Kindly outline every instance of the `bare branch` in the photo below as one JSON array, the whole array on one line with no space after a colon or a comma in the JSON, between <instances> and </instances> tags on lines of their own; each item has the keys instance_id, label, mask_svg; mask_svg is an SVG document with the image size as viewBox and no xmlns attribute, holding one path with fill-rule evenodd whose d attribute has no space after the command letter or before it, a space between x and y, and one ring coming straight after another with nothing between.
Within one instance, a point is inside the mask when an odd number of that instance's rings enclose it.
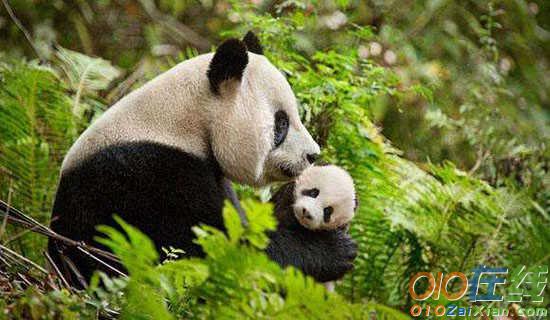
<instances>
[{"instance_id":1,"label":"bare branch","mask_svg":"<svg viewBox=\"0 0 550 320\"><path fill-rule=\"evenodd\" d=\"M5 8L13 22L15 23L19 30L23 33L25 37L28 41L30 45L35 52L37 56L40 60L43 60L38 49L34 44L30 35L30 34L15 15L15 14L12 9L7 0L2 0L2 2Z\"/></svg>"},{"instance_id":2,"label":"bare branch","mask_svg":"<svg viewBox=\"0 0 550 320\"><path fill-rule=\"evenodd\" d=\"M48 253L44 251L43 254L52 268L56 274L61 280L64 286L70 290L71 290L71 287L51 257Z\"/></svg>"},{"instance_id":3,"label":"bare branch","mask_svg":"<svg viewBox=\"0 0 550 320\"><path fill-rule=\"evenodd\" d=\"M6 252L31 265L42 272L48 274L48 273L49 272L39 265L25 257L10 249L0 244L0 252L2 251L6 251Z\"/></svg>"}]
</instances>

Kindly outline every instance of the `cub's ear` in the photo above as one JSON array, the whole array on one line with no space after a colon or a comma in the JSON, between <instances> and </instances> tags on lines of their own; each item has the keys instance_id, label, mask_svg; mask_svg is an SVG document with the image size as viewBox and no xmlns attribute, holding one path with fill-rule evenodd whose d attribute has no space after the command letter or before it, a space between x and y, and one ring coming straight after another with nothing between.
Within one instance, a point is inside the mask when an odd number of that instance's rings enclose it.
<instances>
[{"instance_id":1,"label":"cub's ear","mask_svg":"<svg viewBox=\"0 0 550 320\"><path fill-rule=\"evenodd\" d=\"M207 74L212 92L216 94L219 94L220 85L225 81L230 80L235 80L239 81L242 79L243 73L248 62L248 55L245 43L237 39L228 39L221 44L217 49L210 63Z\"/></svg>"},{"instance_id":2,"label":"cub's ear","mask_svg":"<svg viewBox=\"0 0 550 320\"><path fill-rule=\"evenodd\" d=\"M263 55L263 49L257 36L251 31L250 31L244 36L243 41L246 45L249 51L256 54Z\"/></svg>"}]
</instances>

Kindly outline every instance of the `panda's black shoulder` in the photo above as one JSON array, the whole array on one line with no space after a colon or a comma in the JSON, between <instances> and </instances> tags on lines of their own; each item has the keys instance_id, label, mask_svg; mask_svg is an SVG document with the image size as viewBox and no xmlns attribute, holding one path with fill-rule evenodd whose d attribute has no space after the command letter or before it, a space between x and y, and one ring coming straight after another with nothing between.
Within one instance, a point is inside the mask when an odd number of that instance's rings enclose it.
<instances>
[{"instance_id":1,"label":"panda's black shoulder","mask_svg":"<svg viewBox=\"0 0 550 320\"><path fill-rule=\"evenodd\" d=\"M91 240L95 231L95 226L101 224L112 224L112 214L118 214L127 222L145 232L158 245L185 245L191 226L201 223L212 225L218 228L223 228L223 222L220 214L204 215L203 212L222 212L224 194L221 182L223 177L221 170L215 161L201 158L195 155L170 146L152 142L132 142L108 146L82 160L71 168L62 172L54 205L52 228L58 233L81 240ZM73 218L79 216L79 224L74 224ZM160 220L162 228L157 227Z\"/></svg>"}]
</instances>

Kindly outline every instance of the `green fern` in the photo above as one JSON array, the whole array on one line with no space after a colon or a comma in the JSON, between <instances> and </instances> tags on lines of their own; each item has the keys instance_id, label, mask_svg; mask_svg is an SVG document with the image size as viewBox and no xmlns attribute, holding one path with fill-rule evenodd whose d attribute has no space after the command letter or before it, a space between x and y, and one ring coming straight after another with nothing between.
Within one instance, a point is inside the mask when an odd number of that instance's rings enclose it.
<instances>
[{"instance_id":1,"label":"green fern","mask_svg":"<svg viewBox=\"0 0 550 320\"><path fill-rule=\"evenodd\" d=\"M68 149L81 132L88 126L90 120L104 108L95 96L98 90L105 89L110 81L120 73L107 62L61 48L58 53L59 63L54 67L42 66L35 63L13 60L0 66L0 197L11 202L14 206L33 215L39 221L47 224L50 214L57 183L58 173L62 160ZM41 259L41 252L33 249L36 243L44 244L44 239L33 236L19 237L16 231L17 242L12 244L33 259ZM8 234L0 235L8 240L14 235L9 227Z\"/></svg>"},{"instance_id":2,"label":"green fern","mask_svg":"<svg viewBox=\"0 0 550 320\"><path fill-rule=\"evenodd\" d=\"M167 319L174 317L229 319L233 318L317 319L335 318L362 319L370 312L377 312L382 316L387 314L389 319L402 319L407 318L397 311L376 304L360 305L351 304L338 295L326 293L325 288L293 268L282 269L261 251L267 244L267 237L264 232L273 228L275 221L271 214L271 205L262 205L249 201L243 201L249 215L250 228L245 229L241 226L239 216L233 208L226 204L224 218L227 234L208 226L196 227L197 241L207 255L204 259L193 258L171 261L158 265L156 263L158 257L150 240L138 230L115 218L125 235L111 227L102 226L98 229L107 236L97 240L112 249L129 271L129 282L124 288L125 297L121 311L122 318ZM146 299L142 292L148 292Z\"/></svg>"},{"instance_id":3,"label":"green fern","mask_svg":"<svg viewBox=\"0 0 550 320\"><path fill-rule=\"evenodd\" d=\"M317 15L304 16L300 10L291 10L278 19L270 16L249 14L253 9L236 5L236 12L247 25L240 28L267 30L259 34L267 47L265 51L269 58L287 74L301 104L301 114L305 124L323 148L323 156L327 161L344 166L354 177L360 201L359 210L352 224L351 233L359 245L359 255L355 263L356 268L338 289L353 300L367 297L390 305L410 307L406 285L415 272L428 270L465 271L479 263L506 265L513 263L515 254L525 255L529 248L539 248L534 254L540 259L548 260L547 253L540 249L540 245L523 246L512 254L508 249L510 243L533 243L541 239L540 230L548 230L548 224L527 223L529 216L541 221L540 215L529 203L525 194L504 188L494 189L486 183L459 170L451 163L419 165L403 159L370 121L379 98L417 92L420 97L431 97L428 88L416 86L405 88L391 71L378 66L370 60L359 58L358 47L374 37L368 29L351 26L342 28L329 49L311 54L297 50L301 32L322 36L320 30L309 27L316 24ZM516 240L519 233L522 241Z\"/></svg>"}]
</instances>

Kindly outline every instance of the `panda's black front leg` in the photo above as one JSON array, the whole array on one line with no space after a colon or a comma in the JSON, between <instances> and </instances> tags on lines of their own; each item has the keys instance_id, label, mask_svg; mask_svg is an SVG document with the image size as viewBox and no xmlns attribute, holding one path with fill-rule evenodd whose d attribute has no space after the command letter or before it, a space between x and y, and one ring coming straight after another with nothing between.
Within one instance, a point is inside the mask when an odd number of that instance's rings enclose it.
<instances>
[{"instance_id":1,"label":"panda's black front leg","mask_svg":"<svg viewBox=\"0 0 550 320\"><path fill-rule=\"evenodd\" d=\"M353 261L357 254L357 246L351 237L345 232L341 230L319 231L311 231L301 227L291 228L282 227L273 232L269 233L270 243L266 250L269 257L284 267L291 265L301 270L306 274L311 276L319 282L325 282L337 280L353 269Z\"/></svg>"},{"instance_id":2,"label":"panda's black front leg","mask_svg":"<svg viewBox=\"0 0 550 320\"><path fill-rule=\"evenodd\" d=\"M247 216L245 211L242 207L239 200L237 195L234 189L233 190L232 182L228 179L224 177L222 181L223 188L225 193L225 197L228 199L235 209L240 217L241 223L245 229L249 225Z\"/></svg>"}]
</instances>

